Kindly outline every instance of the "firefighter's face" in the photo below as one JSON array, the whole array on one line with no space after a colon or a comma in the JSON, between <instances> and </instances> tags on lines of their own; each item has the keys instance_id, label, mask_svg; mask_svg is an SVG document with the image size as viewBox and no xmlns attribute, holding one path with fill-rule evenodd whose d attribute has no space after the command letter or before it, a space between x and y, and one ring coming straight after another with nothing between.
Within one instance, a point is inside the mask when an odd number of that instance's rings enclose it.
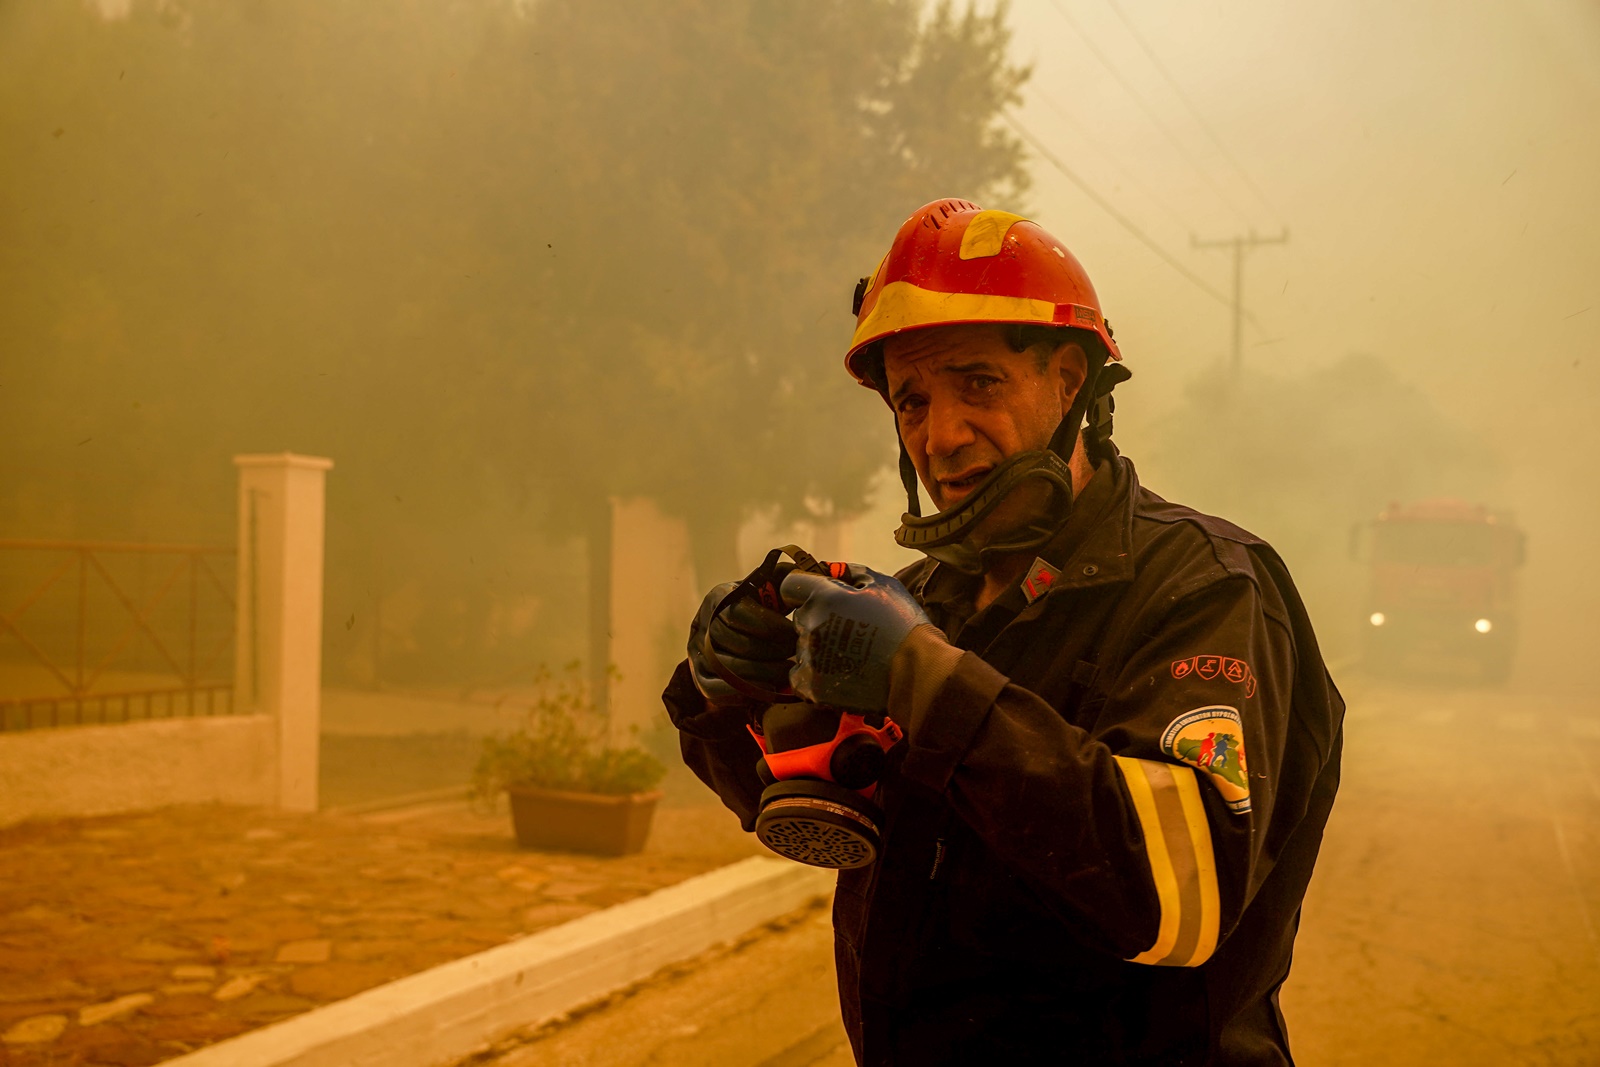
<instances>
[{"instance_id":1,"label":"firefighter's face","mask_svg":"<svg viewBox=\"0 0 1600 1067\"><path fill-rule=\"evenodd\" d=\"M905 445L923 484L940 511L959 503L1002 461L1017 453L1045 449L1087 374L1084 349L1071 342L1016 353L1008 344L1002 326L960 325L913 331L886 339L884 353L889 396Z\"/></svg>"}]
</instances>

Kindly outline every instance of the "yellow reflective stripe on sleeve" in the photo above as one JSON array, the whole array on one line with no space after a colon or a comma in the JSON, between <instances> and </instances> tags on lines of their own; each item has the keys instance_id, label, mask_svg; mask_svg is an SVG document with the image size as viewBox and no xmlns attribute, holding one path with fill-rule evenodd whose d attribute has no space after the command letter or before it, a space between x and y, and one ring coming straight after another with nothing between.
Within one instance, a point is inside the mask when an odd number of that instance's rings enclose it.
<instances>
[{"instance_id":1,"label":"yellow reflective stripe on sleeve","mask_svg":"<svg viewBox=\"0 0 1600 1067\"><path fill-rule=\"evenodd\" d=\"M1165 762L1116 757L1142 828L1160 910L1157 936L1153 946L1133 958L1132 962L1173 966L1197 966L1209 958L1216 946L1221 916L1214 853L1207 818L1193 769Z\"/></svg>"},{"instance_id":2,"label":"yellow reflective stripe on sleeve","mask_svg":"<svg viewBox=\"0 0 1600 1067\"><path fill-rule=\"evenodd\" d=\"M1141 766L1142 761L1124 757L1115 757L1134 804L1144 836L1147 854L1157 892L1159 905L1159 921L1157 939L1151 948L1133 958L1133 962L1156 963L1167 955L1175 942L1178 923L1178 889L1156 807L1152 788Z\"/></svg>"},{"instance_id":3,"label":"yellow reflective stripe on sleeve","mask_svg":"<svg viewBox=\"0 0 1600 1067\"><path fill-rule=\"evenodd\" d=\"M1178 792L1191 841L1194 846L1200 910L1199 936L1187 965L1196 966L1208 959L1215 950L1219 934L1220 914L1220 900L1214 849L1207 816L1200 791L1197 771L1174 765L1168 767L1178 786Z\"/></svg>"}]
</instances>

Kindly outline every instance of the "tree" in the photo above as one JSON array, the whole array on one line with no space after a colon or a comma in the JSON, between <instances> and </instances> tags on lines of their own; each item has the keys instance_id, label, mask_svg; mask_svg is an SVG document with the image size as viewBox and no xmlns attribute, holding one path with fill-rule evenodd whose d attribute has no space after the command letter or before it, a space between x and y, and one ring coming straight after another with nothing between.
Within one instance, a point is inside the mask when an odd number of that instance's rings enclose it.
<instances>
[{"instance_id":1,"label":"tree","mask_svg":"<svg viewBox=\"0 0 1600 1067\"><path fill-rule=\"evenodd\" d=\"M406 584L415 676L468 677L491 669L475 652L512 594L543 597L539 637L519 637L524 658L570 649L581 569L568 546L612 495L648 494L690 520L705 581L729 575L737 524L755 508L844 515L861 506L868 479L894 458L882 407L841 372L849 293L910 209L941 194L991 198L1014 208L1027 186L1018 145L994 123L1027 74L1006 63L1005 9L987 15L901 0L545 0L532 4L338 6L302 0L134 0L131 6L23 5L0 14L0 241L1 415L15 436L0 474L0 524L30 536L228 536L229 453L287 448L330 454L328 661L334 671L372 645L375 607Z\"/></svg>"},{"instance_id":2,"label":"tree","mask_svg":"<svg viewBox=\"0 0 1600 1067\"><path fill-rule=\"evenodd\" d=\"M296 0L136 2L106 18L91 4L10 6L0 16L0 421L9 430L0 472L0 527L13 536L230 541L233 517L230 453L292 449L335 457L330 485L326 663L333 678L373 678L386 633L388 678L473 681L582 651L551 604L569 599L570 548L529 534L542 503L528 486L511 495L489 472L482 435L463 432L498 387L479 369L530 329L517 301L472 279L483 257L463 192L494 139L476 104L519 71L481 70L472 62L515 14L502 5L393 4L368 11Z\"/></svg>"},{"instance_id":3,"label":"tree","mask_svg":"<svg viewBox=\"0 0 1600 1067\"><path fill-rule=\"evenodd\" d=\"M534 463L569 521L598 513L609 495L648 495L689 521L700 584L734 577L736 530L755 509L776 507L787 517L845 516L864 507L868 480L894 458L881 407L842 373L841 358L851 328L847 298L857 277L870 271L897 224L916 205L944 194L1016 202L1028 184L1018 143L996 123L1027 75L1006 62L1005 8L988 15L890 0L855 2L547 0L534 9L527 33L505 42L531 69L525 119L498 171L496 205L522 197L543 210L485 219L519 255L529 297L545 309L538 344L506 392L505 424L521 426L504 453L514 457L584 456L580 466Z\"/></svg>"}]
</instances>

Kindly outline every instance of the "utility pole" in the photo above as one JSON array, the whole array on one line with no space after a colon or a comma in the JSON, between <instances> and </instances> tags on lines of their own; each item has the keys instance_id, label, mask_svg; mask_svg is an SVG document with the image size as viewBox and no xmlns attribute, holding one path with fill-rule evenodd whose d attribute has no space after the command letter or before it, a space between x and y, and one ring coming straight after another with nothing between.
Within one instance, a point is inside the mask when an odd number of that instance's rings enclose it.
<instances>
[{"instance_id":1,"label":"utility pole","mask_svg":"<svg viewBox=\"0 0 1600 1067\"><path fill-rule=\"evenodd\" d=\"M1233 252L1233 321L1231 369L1236 376L1242 368L1242 322L1243 318L1242 285L1242 266L1245 252L1262 245L1286 244L1289 236L1288 230L1285 226L1277 237L1260 237L1253 229L1246 235L1239 235L1226 239L1203 241L1191 235L1192 246L1197 249L1231 248Z\"/></svg>"}]
</instances>

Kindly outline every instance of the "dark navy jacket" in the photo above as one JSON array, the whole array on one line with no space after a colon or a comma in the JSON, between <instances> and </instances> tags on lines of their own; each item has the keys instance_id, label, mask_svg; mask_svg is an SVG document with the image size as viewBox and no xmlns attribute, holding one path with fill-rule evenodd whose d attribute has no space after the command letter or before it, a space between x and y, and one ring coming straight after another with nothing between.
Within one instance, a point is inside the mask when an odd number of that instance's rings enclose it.
<instances>
[{"instance_id":1,"label":"dark navy jacket","mask_svg":"<svg viewBox=\"0 0 1600 1067\"><path fill-rule=\"evenodd\" d=\"M1119 457L1103 462L1065 524L1018 585L975 614L973 580L926 560L899 575L963 656L925 705L889 707L906 731L878 795L888 818L880 861L840 875L834 908L838 973L844 1021L861 1064L1050 1063L1279 1065L1291 1062L1276 993L1288 972L1299 912L1338 784L1344 705L1323 665L1307 614L1281 560L1267 544L1226 522L1165 501L1140 487L1131 463ZM736 714L708 712L684 664L664 694L686 761L751 829L759 805L758 750Z\"/></svg>"}]
</instances>

